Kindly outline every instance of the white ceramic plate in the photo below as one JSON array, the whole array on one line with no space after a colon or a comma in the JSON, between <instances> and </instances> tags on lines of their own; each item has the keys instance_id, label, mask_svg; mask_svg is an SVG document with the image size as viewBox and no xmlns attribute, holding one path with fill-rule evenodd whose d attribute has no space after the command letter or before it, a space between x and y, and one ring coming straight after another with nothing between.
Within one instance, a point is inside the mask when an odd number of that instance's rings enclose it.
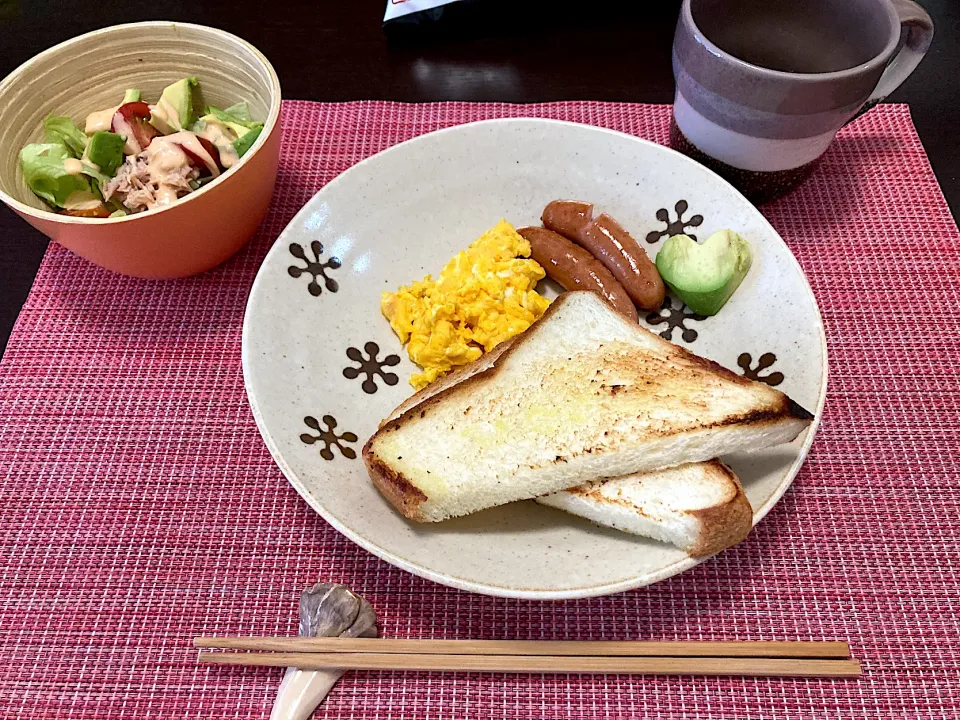
<instances>
[{"instance_id":1,"label":"white ceramic plate","mask_svg":"<svg viewBox=\"0 0 960 720\"><path fill-rule=\"evenodd\" d=\"M715 318L693 320L677 301L653 318L642 315L640 323L703 356L776 385L817 416L812 428L793 444L750 455L725 458L740 476L759 521L787 489L802 463L821 415L826 387L826 352L823 328L815 299L795 258L763 216L728 184L702 166L662 146L609 130L558 121L518 119L480 122L447 129L411 140L363 161L325 186L289 224L265 259L251 291L243 331L243 368L249 399L262 436L284 474L309 505L345 536L392 564L435 581L471 591L510 597L561 599L614 593L659 581L697 564L678 549L595 526L529 500L439 524L412 524L393 510L369 481L359 451L380 420L412 392L407 380L415 369L379 310L380 292L439 271L445 262L503 217L518 227L537 223L544 204L556 198L582 198L615 216L654 257L667 230L705 236L724 227L739 231L754 247L754 264L743 285Z\"/></svg>"}]
</instances>

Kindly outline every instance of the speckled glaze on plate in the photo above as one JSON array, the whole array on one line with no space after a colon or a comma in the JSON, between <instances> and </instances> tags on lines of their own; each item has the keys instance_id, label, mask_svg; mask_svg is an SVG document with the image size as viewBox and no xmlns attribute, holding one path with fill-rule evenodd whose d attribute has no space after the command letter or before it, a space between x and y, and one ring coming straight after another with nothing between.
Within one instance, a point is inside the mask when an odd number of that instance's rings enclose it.
<instances>
[{"instance_id":1,"label":"speckled glaze on plate","mask_svg":"<svg viewBox=\"0 0 960 720\"><path fill-rule=\"evenodd\" d=\"M821 417L826 388L826 345L816 301L795 258L763 216L727 183L694 161L659 145L605 129L551 120L514 119L470 123L416 138L363 161L325 186L289 224L267 256L251 290L243 330L243 370L250 403L262 436L285 476L313 509L354 542L400 568L450 586L491 595L537 599L563 599L609 594L650 584L688 569L698 563L674 547L594 526L562 512L525 501L438 524L415 524L397 514L372 485L358 454L383 417L413 392L406 380L415 369L379 310L380 292L439 271L444 263L504 216L517 227L537 223L544 204L559 197L589 200L618 219L654 257L665 236L683 231L702 237L722 228L737 229L754 247L754 265L739 290L715 318L696 318L673 297L659 314L641 315L640 324L735 371L777 386L817 416L811 428L794 443L760 452L725 458L740 476L759 522L786 491L803 461Z\"/></svg>"}]
</instances>

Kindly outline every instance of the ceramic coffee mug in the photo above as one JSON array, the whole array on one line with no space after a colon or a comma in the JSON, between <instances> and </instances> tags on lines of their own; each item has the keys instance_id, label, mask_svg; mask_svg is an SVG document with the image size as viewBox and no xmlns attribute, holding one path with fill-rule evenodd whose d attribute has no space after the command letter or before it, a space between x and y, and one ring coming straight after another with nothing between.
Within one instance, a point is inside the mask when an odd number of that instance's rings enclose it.
<instances>
[{"instance_id":1,"label":"ceramic coffee mug","mask_svg":"<svg viewBox=\"0 0 960 720\"><path fill-rule=\"evenodd\" d=\"M840 127L894 91L917 66L930 45L934 29L929 15L912 0L684 0L674 42L673 65L677 85L670 139L673 147L717 171L756 203L778 197L806 179Z\"/></svg>"}]
</instances>

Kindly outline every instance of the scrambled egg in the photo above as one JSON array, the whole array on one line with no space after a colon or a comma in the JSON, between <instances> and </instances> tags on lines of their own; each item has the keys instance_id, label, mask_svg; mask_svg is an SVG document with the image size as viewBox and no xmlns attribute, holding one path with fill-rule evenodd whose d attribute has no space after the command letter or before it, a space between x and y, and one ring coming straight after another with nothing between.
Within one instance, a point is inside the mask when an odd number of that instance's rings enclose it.
<instances>
[{"instance_id":1,"label":"scrambled egg","mask_svg":"<svg viewBox=\"0 0 960 720\"><path fill-rule=\"evenodd\" d=\"M502 219L498 224L448 262L435 281L429 275L421 281L400 287L396 293L383 293L381 303L382 312L403 344L408 344L409 357L424 371L411 377L410 384L418 390L432 383L455 367L469 363L508 339L524 331L543 314L551 301L536 292L535 286L545 275L543 268L529 257L531 253L529 242L519 235L510 223Z\"/></svg>"}]
</instances>

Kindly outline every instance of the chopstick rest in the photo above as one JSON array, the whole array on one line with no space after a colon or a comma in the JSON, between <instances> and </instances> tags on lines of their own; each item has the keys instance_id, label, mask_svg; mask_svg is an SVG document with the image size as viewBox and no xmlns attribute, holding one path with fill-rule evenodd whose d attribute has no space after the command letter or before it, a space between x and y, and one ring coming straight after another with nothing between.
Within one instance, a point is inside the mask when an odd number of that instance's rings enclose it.
<instances>
[{"instance_id":1,"label":"chopstick rest","mask_svg":"<svg viewBox=\"0 0 960 720\"><path fill-rule=\"evenodd\" d=\"M373 638L377 633L375 613L370 603L340 584L319 583L303 591L299 604L300 616L299 631L300 639L315 639L322 636L331 636L338 639ZM303 667L303 663L279 663L287 667L280 685L270 716L271 720L307 720L326 697L330 690L347 668L341 668L336 665L326 665L311 668Z\"/></svg>"}]
</instances>

